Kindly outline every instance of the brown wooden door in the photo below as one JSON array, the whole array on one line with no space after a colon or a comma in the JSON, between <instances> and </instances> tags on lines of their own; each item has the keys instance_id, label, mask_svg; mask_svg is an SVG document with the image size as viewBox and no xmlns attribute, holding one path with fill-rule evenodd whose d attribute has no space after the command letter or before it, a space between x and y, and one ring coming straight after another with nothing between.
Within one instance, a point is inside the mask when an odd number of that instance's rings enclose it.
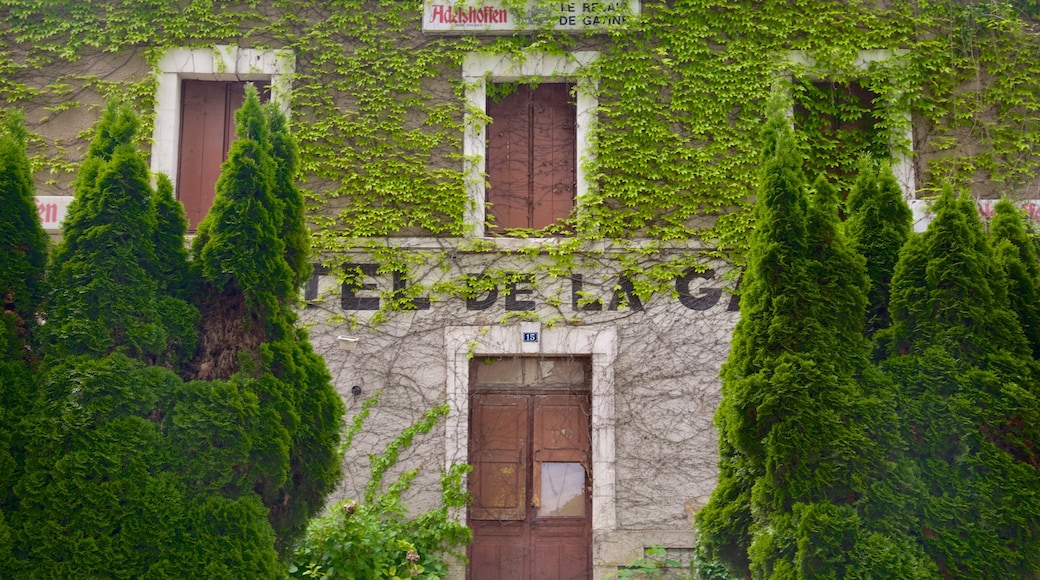
<instances>
[{"instance_id":1,"label":"brown wooden door","mask_svg":"<svg viewBox=\"0 0 1040 580\"><path fill-rule=\"evenodd\" d=\"M494 217L493 231L500 232L507 228L543 228L569 216L574 206L576 189L576 106L570 94L572 85L564 83L544 83L534 87L522 85L502 99L488 98L487 111L492 120L487 129L488 140L486 159L489 211Z\"/></svg>"},{"instance_id":2,"label":"brown wooden door","mask_svg":"<svg viewBox=\"0 0 1040 580\"><path fill-rule=\"evenodd\" d=\"M470 477L470 491L473 497L468 521L475 534L469 550L470 563L469 576L472 580L585 580L591 577L591 493L590 398L588 393L530 392L520 393L476 392L471 396L470 459L474 469Z\"/></svg>"}]
</instances>

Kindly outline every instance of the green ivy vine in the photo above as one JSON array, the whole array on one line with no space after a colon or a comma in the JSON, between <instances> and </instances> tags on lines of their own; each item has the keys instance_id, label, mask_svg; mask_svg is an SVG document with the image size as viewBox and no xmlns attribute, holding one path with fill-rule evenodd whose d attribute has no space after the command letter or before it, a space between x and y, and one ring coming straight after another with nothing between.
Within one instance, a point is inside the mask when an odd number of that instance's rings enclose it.
<instances>
[{"instance_id":1,"label":"green ivy vine","mask_svg":"<svg viewBox=\"0 0 1040 580\"><path fill-rule=\"evenodd\" d=\"M332 271L366 253L386 271L405 273L419 261L446 269L452 251L515 254L516 248L493 239L471 239L462 143L466 107L460 66L469 53L507 54L518 59L537 53L597 50L601 54L587 72L599 83L593 158L586 161L593 186L563 230L569 235L546 246L533 242L520 251L539 258L532 269L559 276L591 261L614 260L643 296L667 290L676 273L724 259L740 265L752 222L749 201L758 173L758 133L767 96L779 86L787 90L801 116L808 171L830 175L842 190L860 155L896 149L919 156L918 195L927 195L945 182L976 187L989 196L1034 197L1040 162L1040 41L1036 0L890 0L880 3L857 0L772 2L685 0L643 0L641 13L616 26L581 32L557 32L549 26L507 35L438 35L421 33L422 3L418 0L248 0L114 0L0 0L0 102L5 107L36 107L30 119L35 169L57 183L72 179L87 132L71 143L54 140L52 128L110 98L133 104L147 124L152 120L156 82L151 74L113 82L97 63L137 58L153 68L165 47L228 45L292 48L297 58L292 97L293 130L298 137L314 247ZM416 253L397 240L409 236L449 238L455 247ZM473 293L472 281L463 275L424 289L443 297ZM838 118L872 127L867 137L823 131L820 122ZM856 57L866 50L894 51L891 61L863 66ZM834 97L852 83L869 90L873 103ZM389 294L383 302L390 310L407 308L409 297ZM812 67L791 61L794 50L812 56ZM909 116L915 128L911 142L901 138ZM560 2L536 1L550 17ZM548 232L518 231L513 236L539 238ZM507 7L527 7L528 0L506 0ZM612 251L598 250L609 239Z\"/></svg>"}]
</instances>

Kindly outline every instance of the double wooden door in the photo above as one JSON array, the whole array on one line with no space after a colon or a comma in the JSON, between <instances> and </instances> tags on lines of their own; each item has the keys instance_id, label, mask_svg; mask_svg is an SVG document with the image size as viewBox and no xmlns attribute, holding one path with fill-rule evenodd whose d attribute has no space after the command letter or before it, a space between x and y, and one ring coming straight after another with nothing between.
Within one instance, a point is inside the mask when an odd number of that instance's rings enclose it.
<instances>
[{"instance_id":1,"label":"double wooden door","mask_svg":"<svg viewBox=\"0 0 1040 580\"><path fill-rule=\"evenodd\" d=\"M590 398L588 392L476 392L470 396L470 461L474 468L470 478L471 504L468 521L475 534L469 550L471 580L586 580L591 578L591 499Z\"/></svg>"}]
</instances>

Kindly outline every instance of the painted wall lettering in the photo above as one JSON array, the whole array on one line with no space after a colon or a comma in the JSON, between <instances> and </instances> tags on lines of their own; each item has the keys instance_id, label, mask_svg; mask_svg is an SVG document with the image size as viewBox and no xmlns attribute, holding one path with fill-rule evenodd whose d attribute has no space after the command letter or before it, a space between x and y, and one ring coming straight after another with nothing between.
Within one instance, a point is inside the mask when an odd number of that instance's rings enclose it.
<instances>
[{"instance_id":1,"label":"painted wall lettering","mask_svg":"<svg viewBox=\"0 0 1040 580\"><path fill-rule=\"evenodd\" d=\"M74 199L70 196L36 196L34 199L39 214L42 227L48 231L60 231L61 224L64 220L69 203Z\"/></svg>"},{"instance_id":2,"label":"painted wall lettering","mask_svg":"<svg viewBox=\"0 0 1040 580\"><path fill-rule=\"evenodd\" d=\"M353 273L355 279L344 281L341 288L341 305L344 310L380 310L380 299L376 297L361 297L357 295L357 291L372 291L376 289L376 284L362 282L362 277L375 278L378 268L378 264L368 263L348 264L344 266L345 271Z\"/></svg>"},{"instance_id":3,"label":"painted wall lettering","mask_svg":"<svg viewBox=\"0 0 1040 580\"><path fill-rule=\"evenodd\" d=\"M622 301L622 293L628 308L634 311L643 311L643 306L639 297L635 292L633 283L626 276L619 276L613 297L608 307L608 311L617 311Z\"/></svg>"},{"instance_id":4,"label":"painted wall lettering","mask_svg":"<svg viewBox=\"0 0 1040 580\"><path fill-rule=\"evenodd\" d=\"M497 286L492 285L491 289L482 297L477 297L467 298L466 303L467 310L484 310L490 307L497 301L498 295L498 290ZM467 274L467 276L478 281L485 281L490 279L487 274Z\"/></svg>"},{"instance_id":5,"label":"painted wall lettering","mask_svg":"<svg viewBox=\"0 0 1040 580\"><path fill-rule=\"evenodd\" d=\"M400 272L393 272L393 284L395 297L402 297L407 295L408 281ZM429 298L423 297L413 297L406 300L411 309L424 310L430 309L431 303Z\"/></svg>"},{"instance_id":6,"label":"painted wall lettering","mask_svg":"<svg viewBox=\"0 0 1040 580\"><path fill-rule=\"evenodd\" d=\"M528 295L533 294L533 289L529 288L518 287L519 284L529 284L533 282L533 276L527 275L520 281L507 284L507 294L505 302L505 309L508 311L530 311L535 309L536 303L530 300L518 300L518 295Z\"/></svg>"},{"instance_id":7,"label":"painted wall lettering","mask_svg":"<svg viewBox=\"0 0 1040 580\"><path fill-rule=\"evenodd\" d=\"M572 307L575 312L586 311L598 311L602 310L602 301L597 298L591 298L583 289L583 274L572 274L571 283Z\"/></svg>"},{"instance_id":8,"label":"painted wall lettering","mask_svg":"<svg viewBox=\"0 0 1040 580\"><path fill-rule=\"evenodd\" d=\"M345 310L365 311L380 310L381 304L379 284L389 285L393 297L403 299L404 309L429 310L433 307L429 296L411 296L412 279L405 273L379 274L381 263L350 263L342 266L347 279L341 285L341 307ZM507 311L534 311L539 303L534 299L540 282L531 274L512 272L512 280L501 289L486 273L466 273L472 293L465 298L465 309L471 311L484 311L498 304L500 293L505 293L503 308ZM575 273L569 275L572 311L579 312L617 311L621 309L644 311L644 305L631 279L620 275L610 290L599 289L605 294L611 292L609 302L594 292L586 290L583 274ZM711 286L698 286L695 282L699 280L717 280L717 273L713 270L699 272L690 267L674 280L678 301L688 310L705 311L716 307L722 300L724 288ZM319 277L330 275L329 269L315 264L314 276L305 287L304 298L310 302L318 299ZM734 296L726 304L726 311L736 311L739 305L738 297ZM567 284L565 280L550 277L549 284Z\"/></svg>"},{"instance_id":9,"label":"painted wall lettering","mask_svg":"<svg viewBox=\"0 0 1040 580\"><path fill-rule=\"evenodd\" d=\"M686 307L693 310L708 310L718 303L722 295L722 289L712 287L697 289L701 296L693 296L690 292L690 282L696 278L711 280L715 278L715 271L710 269L703 272L698 272L691 268L686 270L682 276L676 278L675 285L679 301Z\"/></svg>"}]
</instances>

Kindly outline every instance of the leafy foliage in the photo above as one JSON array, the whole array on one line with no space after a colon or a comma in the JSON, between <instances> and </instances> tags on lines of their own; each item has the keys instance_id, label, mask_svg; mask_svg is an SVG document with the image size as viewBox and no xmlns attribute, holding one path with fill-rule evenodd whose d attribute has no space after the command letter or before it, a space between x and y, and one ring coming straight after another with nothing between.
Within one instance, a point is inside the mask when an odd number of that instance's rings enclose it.
<instances>
[{"instance_id":1,"label":"leafy foliage","mask_svg":"<svg viewBox=\"0 0 1040 580\"><path fill-rule=\"evenodd\" d=\"M192 332L198 313L182 301L178 304L162 299L154 275L158 270L152 235L157 226L154 202L146 164L131 141L139 124L130 111L109 105L102 120L77 184L77 197L70 207L63 239L53 254L46 310L50 323L43 328L48 351L57 355L95 354L101 356L113 352L124 352L133 357L160 362L174 355L169 347L191 340L170 331ZM162 315L176 312L183 323L179 329L168 328Z\"/></svg>"},{"instance_id":2,"label":"leafy foliage","mask_svg":"<svg viewBox=\"0 0 1040 580\"><path fill-rule=\"evenodd\" d=\"M1028 234L1022 213L1010 200L1004 199L995 205L993 218L989 226L990 242L997 259L1008 280L1008 295L1011 307L1016 314L1031 349L1034 360L1040 357L1040 312L1036 309L1040 301L1040 290L1037 286L1040 282L1040 261L1036 248Z\"/></svg>"},{"instance_id":3,"label":"leafy foliage","mask_svg":"<svg viewBox=\"0 0 1040 580\"><path fill-rule=\"evenodd\" d=\"M212 461L204 469L197 457L180 455L179 437L166 437L159 416L181 389L181 380L169 370L143 364L117 352L100 358L86 355L66 357L47 366L36 382L43 391L42 402L30 423L25 475L15 488L22 505L12 516L20 532L15 545L20 562L14 577L55 577L97 574L175 578L207 571L222 577L245 574L256 577L276 577L280 566L273 548L274 537L259 501L253 495L209 493L193 476L195 470L231 469L235 464Z\"/></svg>"},{"instance_id":4,"label":"leafy foliage","mask_svg":"<svg viewBox=\"0 0 1040 580\"><path fill-rule=\"evenodd\" d=\"M43 282L48 243L33 198L34 186L26 150L27 135L21 114L12 111L4 116L0 134L0 218L0 362L0 574L16 565L11 517L17 512L19 505L13 486L23 474L25 445L28 439L23 423L31 408L34 395L32 373L39 356L39 349L34 337L38 311L44 290Z\"/></svg>"},{"instance_id":5,"label":"leafy foliage","mask_svg":"<svg viewBox=\"0 0 1040 580\"><path fill-rule=\"evenodd\" d=\"M409 447L417 435L428 433L448 412L447 404L430 409L421 420L406 429L389 444L383 454L371 457L372 472L363 501L345 500L332 507L328 513L312 521L306 535L293 552L290 574L297 578L359 578L390 579L407 578L440 579L447 574L446 555L464 557L458 550L472 539L472 532L464 525L451 518L450 511L465 508L468 497L462 487L463 476L471 467L463 464L455 465L441 477L442 505L412 518L401 497L410 488L419 468L403 471L393 483L383 489L383 479L388 470L397 464L400 451ZM346 445L360 430L371 409L377 402L377 396L365 402L347 432Z\"/></svg>"},{"instance_id":6,"label":"leafy foliage","mask_svg":"<svg viewBox=\"0 0 1040 580\"><path fill-rule=\"evenodd\" d=\"M267 429L252 440L262 446L263 470L251 483L268 509L282 551L288 550L294 537L302 532L308 518L316 514L338 481L341 468L337 448L343 406L322 359L310 346L305 330L294 328L297 283L301 281L308 251L299 196L294 193L295 146L279 113L261 107L256 89L248 85L244 105L236 114L236 138L218 180L215 206L201 224L193 246L195 257L192 265L199 280L197 294L204 315L201 326L201 348L191 365L194 378L228 380L239 383L262 403L264 418L257 423ZM292 249L280 238L286 234ZM272 146L272 121L276 131Z\"/></svg>"},{"instance_id":7,"label":"leafy foliage","mask_svg":"<svg viewBox=\"0 0 1040 580\"><path fill-rule=\"evenodd\" d=\"M70 110L90 107L92 94L135 106L147 123L154 108L155 78L115 81L75 68L95 50L136 55L154 64L166 47L216 43L285 47L296 55L291 107L300 148L299 169L312 191L303 191L316 232L313 242L323 256L340 256L348 251L392 254L387 267L403 274L408 250L366 245L358 239L406 235L463 236L472 229L462 146L467 87L457 74L465 54L507 54L519 61L541 54L593 49L601 54L584 72L596 87L599 105L591 131L595 150L584 161L592 185L566 229L572 238L549 253L547 269L561 271L594 253L598 240L639 238L638 249L648 254L678 241L705 248L704 253L677 258L658 252L658 263L624 266L642 298L666 290L675 272L724 255L741 264L753 221L748 197L755 187L758 149L754 139L772 85L779 81L792 95L802 127L835 124L839 131L808 131L806 166L834 177L841 197L849 190L859 157L887 158L892 147L906 154L911 146L904 137L910 119L918 119L921 191L937 190L941 181L981 182L1017 197L1037 175L1040 127L1035 117L1040 67L1036 60L1035 2L829 3L720 3L697 0L643 2L642 13L617 26L580 33L556 31L547 26L522 34L490 37L421 35L421 4L380 0L344 0L333 9L317 2L112 2L99 6L65 1L7 0L5 37L12 49L1 56L0 100L40 102L47 113L37 128L44 134ZM63 177L79 162L72 148L36 135L33 163ZM43 66L60 69L55 82L42 86L32 79ZM427 290L450 295L465 291L465 279ZM860 56L869 51L888 51L891 58L866 62ZM292 268L301 271L289 237L284 234ZM860 86L870 98L847 98L852 86ZM407 307L403 301L384 300L385 310ZM429 259L447 264L448 256L435 253ZM533 237L547 232L519 231L515 235ZM540 9L553 12L552 2L544 0Z\"/></svg>"},{"instance_id":8,"label":"leafy foliage","mask_svg":"<svg viewBox=\"0 0 1040 580\"><path fill-rule=\"evenodd\" d=\"M888 308L891 279L902 247L910 235L912 214L894 177L890 165L884 164L878 169L869 159L863 159L853 188L845 204L848 216L845 227L850 246L865 258L870 284L865 334L872 336L879 330L887 327L890 323Z\"/></svg>"}]
</instances>

